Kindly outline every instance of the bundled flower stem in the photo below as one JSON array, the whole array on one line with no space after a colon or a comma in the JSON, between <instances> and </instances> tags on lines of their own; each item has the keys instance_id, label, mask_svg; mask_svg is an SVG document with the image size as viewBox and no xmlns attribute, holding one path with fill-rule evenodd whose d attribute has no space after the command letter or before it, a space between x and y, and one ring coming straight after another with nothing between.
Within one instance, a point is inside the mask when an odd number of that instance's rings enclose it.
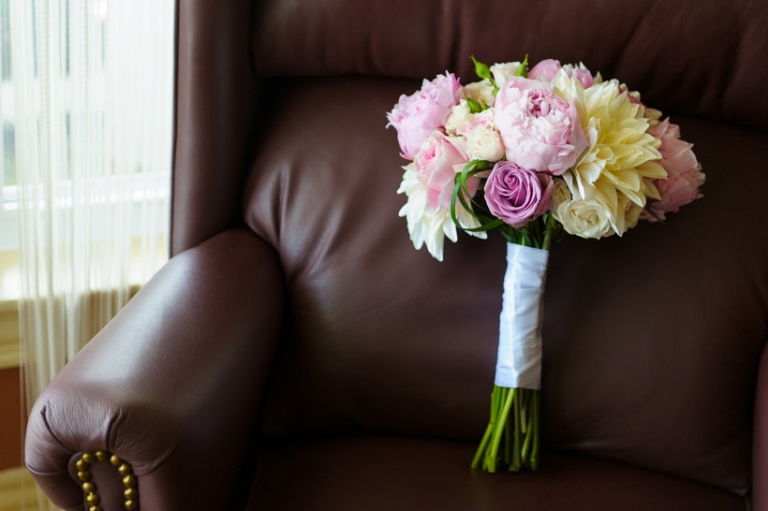
<instances>
[{"instance_id":1,"label":"bundled flower stem","mask_svg":"<svg viewBox=\"0 0 768 511\"><path fill-rule=\"evenodd\" d=\"M524 468L538 470L540 438L540 398L538 389L512 388L494 385L491 397L490 420L470 467L493 473L500 469L506 469L516 472ZM539 249L549 250L560 225L551 215L546 215L546 220L542 219L520 230L519 236L525 245L525 239L533 240ZM540 228L542 223L544 226L541 240L536 236L531 236L528 228ZM514 242L514 233L506 232L505 237L509 242Z\"/></svg>"},{"instance_id":2,"label":"bundled flower stem","mask_svg":"<svg viewBox=\"0 0 768 511\"><path fill-rule=\"evenodd\" d=\"M540 411L539 402L539 390L519 388L508 388L495 385L491 397L491 414L490 421L470 467L476 469L480 468L493 474L500 467L516 472L526 467L537 471L540 441L539 424Z\"/></svg>"}]
</instances>

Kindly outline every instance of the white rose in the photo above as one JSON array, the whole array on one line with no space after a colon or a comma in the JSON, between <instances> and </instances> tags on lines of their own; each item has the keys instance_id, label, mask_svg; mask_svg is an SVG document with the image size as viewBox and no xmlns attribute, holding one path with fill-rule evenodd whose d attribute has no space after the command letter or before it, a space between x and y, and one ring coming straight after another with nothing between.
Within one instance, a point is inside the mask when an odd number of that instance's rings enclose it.
<instances>
[{"instance_id":1,"label":"white rose","mask_svg":"<svg viewBox=\"0 0 768 511\"><path fill-rule=\"evenodd\" d=\"M503 143L498 132L493 129L489 129L482 126L479 126L471 131L466 140L466 150L470 158L491 161L496 161L501 160L505 153Z\"/></svg>"},{"instance_id":2,"label":"white rose","mask_svg":"<svg viewBox=\"0 0 768 511\"><path fill-rule=\"evenodd\" d=\"M585 238L591 238L595 239L604 237L613 234L612 224L615 223L610 211L602 204L595 200L574 200L561 203L557 209L557 219L562 223L565 230L570 234L576 235Z\"/></svg>"},{"instance_id":3,"label":"white rose","mask_svg":"<svg viewBox=\"0 0 768 511\"><path fill-rule=\"evenodd\" d=\"M556 212L559 205L572 200L572 195L565 181L560 178L554 178L554 189L550 201L549 210L554 214L555 218L559 220Z\"/></svg>"},{"instance_id":4,"label":"white rose","mask_svg":"<svg viewBox=\"0 0 768 511\"><path fill-rule=\"evenodd\" d=\"M495 129L494 114L494 110L491 108L478 113L468 115L464 122L462 124L457 130L457 132L467 138L471 133L471 132L479 127L483 127L487 129Z\"/></svg>"},{"instance_id":5,"label":"white rose","mask_svg":"<svg viewBox=\"0 0 768 511\"><path fill-rule=\"evenodd\" d=\"M471 83L464 87L467 97L481 104L484 104L488 106L493 106L495 99L493 87L489 80L482 80L482 81Z\"/></svg>"},{"instance_id":6,"label":"white rose","mask_svg":"<svg viewBox=\"0 0 768 511\"><path fill-rule=\"evenodd\" d=\"M461 99L458 105L453 107L446 120L445 129L447 134L453 136L458 135L463 126L468 120L471 114L467 103L465 99Z\"/></svg>"},{"instance_id":7,"label":"white rose","mask_svg":"<svg viewBox=\"0 0 768 511\"><path fill-rule=\"evenodd\" d=\"M501 88L510 76L514 76L517 72L521 64L520 62L510 62L508 63L498 63L491 66L490 70L497 87Z\"/></svg>"}]
</instances>

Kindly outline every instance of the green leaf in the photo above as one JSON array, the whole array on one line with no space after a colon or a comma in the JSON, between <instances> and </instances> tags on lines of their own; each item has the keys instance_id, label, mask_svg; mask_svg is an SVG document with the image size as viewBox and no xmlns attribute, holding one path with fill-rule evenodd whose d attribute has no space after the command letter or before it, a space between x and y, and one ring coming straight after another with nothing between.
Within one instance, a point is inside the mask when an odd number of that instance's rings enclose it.
<instances>
[{"instance_id":1,"label":"green leaf","mask_svg":"<svg viewBox=\"0 0 768 511\"><path fill-rule=\"evenodd\" d=\"M475 68L475 72L477 76L483 79L491 79L491 73L489 67L485 64L475 59L474 55L471 55L470 57L474 64Z\"/></svg>"},{"instance_id":2,"label":"green leaf","mask_svg":"<svg viewBox=\"0 0 768 511\"><path fill-rule=\"evenodd\" d=\"M485 223L478 227L474 228L470 228L462 227L463 230L470 232L485 232L494 229L503 225L503 220L499 219L495 219L491 221L486 223Z\"/></svg>"},{"instance_id":3,"label":"green leaf","mask_svg":"<svg viewBox=\"0 0 768 511\"><path fill-rule=\"evenodd\" d=\"M482 104L466 96L465 97L465 101L466 100L471 114L472 113L479 113L483 111L485 109Z\"/></svg>"},{"instance_id":4,"label":"green leaf","mask_svg":"<svg viewBox=\"0 0 768 511\"><path fill-rule=\"evenodd\" d=\"M521 64L517 71L516 70L515 76L522 77L526 77L528 72L528 54L526 54L524 60Z\"/></svg>"},{"instance_id":5,"label":"green leaf","mask_svg":"<svg viewBox=\"0 0 768 511\"><path fill-rule=\"evenodd\" d=\"M491 167L491 162L480 160L472 160L465 165L461 172L456 175L454 188L452 193L450 211L451 218L456 225L462 229L474 232L488 230L499 226L494 221L486 222L474 212L468 201L473 202L467 186L467 180L480 172L486 170ZM463 206L465 210L480 222L481 226L477 228L468 229L461 226L456 215L456 202L458 201Z\"/></svg>"}]
</instances>

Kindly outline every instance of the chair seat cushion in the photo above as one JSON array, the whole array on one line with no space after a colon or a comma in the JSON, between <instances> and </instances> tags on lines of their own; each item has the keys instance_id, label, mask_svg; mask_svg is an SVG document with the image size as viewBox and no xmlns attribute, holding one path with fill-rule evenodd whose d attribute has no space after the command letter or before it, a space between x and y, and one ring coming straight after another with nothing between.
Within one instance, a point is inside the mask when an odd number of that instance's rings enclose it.
<instances>
[{"instance_id":1,"label":"chair seat cushion","mask_svg":"<svg viewBox=\"0 0 768 511\"><path fill-rule=\"evenodd\" d=\"M470 469L469 465L476 446L468 443L386 436L353 436L311 440L270 442L262 446L256 478L247 510L262 511L319 510L390 511L433 510L482 511L519 509L528 511L583 510L661 511L666 510L746 510L746 500L730 492L661 473L610 461L553 451L544 452L539 472L488 474Z\"/></svg>"}]
</instances>

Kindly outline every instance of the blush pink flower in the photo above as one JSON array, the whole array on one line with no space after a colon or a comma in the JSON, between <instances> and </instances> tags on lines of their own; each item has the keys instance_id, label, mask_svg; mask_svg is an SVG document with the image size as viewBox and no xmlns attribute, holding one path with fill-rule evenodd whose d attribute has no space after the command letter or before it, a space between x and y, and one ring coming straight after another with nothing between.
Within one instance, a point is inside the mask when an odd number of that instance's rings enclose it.
<instances>
[{"instance_id":1,"label":"blush pink flower","mask_svg":"<svg viewBox=\"0 0 768 511\"><path fill-rule=\"evenodd\" d=\"M526 78L546 81L547 83L551 83L557 73L558 73L562 68L568 77L574 77L581 82L584 88L590 88L594 83L594 79L590 71L581 63L575 66L570 64L562 66L558 60L550 59L539 61L528 73Z\"/></svg>"},{"instance_id":2,"label":"blush pink flower","mask_svg":"<svg viewBox=\"0 0 768 511\"><path fill-rule=\"evenodd\" d=\"M398 141L404 158L413 159L423 143L434 130L443 130L448 116L454 106L458 104L462 96L462 87L454 74L447 73L443 75L439 75L432 81L424 80L420 90L409 96L401 95L398 102L387 116L389 121L387 127L392 126L396 129L398 136Z\"/></svg>"},{"instance_id":3,"label":"blush pink flower","mask_svg":"<svg viewBox=\"0 0 768 511\"><path fill-rule=\"evenodd\" d=\"M550 86L544 82L518 77L511 77L498 92L494 107L496 129L500 132L505 148L507 160L511 161L523 168L560 175L573 166L580 155L588 146L588 140L581 126L576 106L555 94Z\"/></svg>"},{"instance_id":4,"label":"blush pink flower","mask_svg":"<svg viewBox=\"0 0 768 511\"><path fill-rule=\"evenodd\" d=\"M513 227L521 228L529 221L545 213L548 209L554 188L554 181L551 175L520 167L512 162L506 161L497 163L490 174L485 185L485 199L491 213Z\"/></svg>"},{"instance_id":5,"label":"blush pink flower","mask_svg":"<svg viewBox=\"0 0 768 511\"><path fill-rule=\"evenodd\" d=\"M438 131L433 131L416 155L414 161L415 168L420 180L428 187L427 200L427 207L433 210L449 210L453 191L456 173L461 170L470 160L463 146L464 142L461 137L449 137ZM467 181L470 194L474 196L480 179L474 178Z\"/></svg>"},{"instance_id":6,"label":"blush pink flower","mask_svg":"<svg viewBox=\"0 0 768 511\"><path fill-rule=\"evenodd\" d=\"M527 76L530 79L543 80L550 83L554 77L562 67L558 60L550 59L546 59L539 62L528 71Z\"/></svg>"},{"instance_id":7,"label":"blush pink flower","mask_svg":"<svg viewBox=\"0 0 768 511\"><path fill-rule=\"evenodd\" d=\"M489 109L482 112L470 115L459 131L459 134L468 137L474 130L479 128L484 129L494 129L494 113L492 109Z\"/></svg>"},{"instance_id":8,"label":"blush pink flower","mask_svg":"<svg viewBox=\"0 0 768 511\"><path fill-rule=\"evenodd\" d=\"M665 219L665 213L672 212L678 212L680 207L702 197L699 188L705 183L705 174L701 172L701 166L692 150L692 144L681 140L679 126L671 123L666 118L648 132L662 141L659 150L662 156L662 165L669 177L657 180L654 183L659 192L661 199L648 204L661 219Z\"/></svg>"}]
</instances>

